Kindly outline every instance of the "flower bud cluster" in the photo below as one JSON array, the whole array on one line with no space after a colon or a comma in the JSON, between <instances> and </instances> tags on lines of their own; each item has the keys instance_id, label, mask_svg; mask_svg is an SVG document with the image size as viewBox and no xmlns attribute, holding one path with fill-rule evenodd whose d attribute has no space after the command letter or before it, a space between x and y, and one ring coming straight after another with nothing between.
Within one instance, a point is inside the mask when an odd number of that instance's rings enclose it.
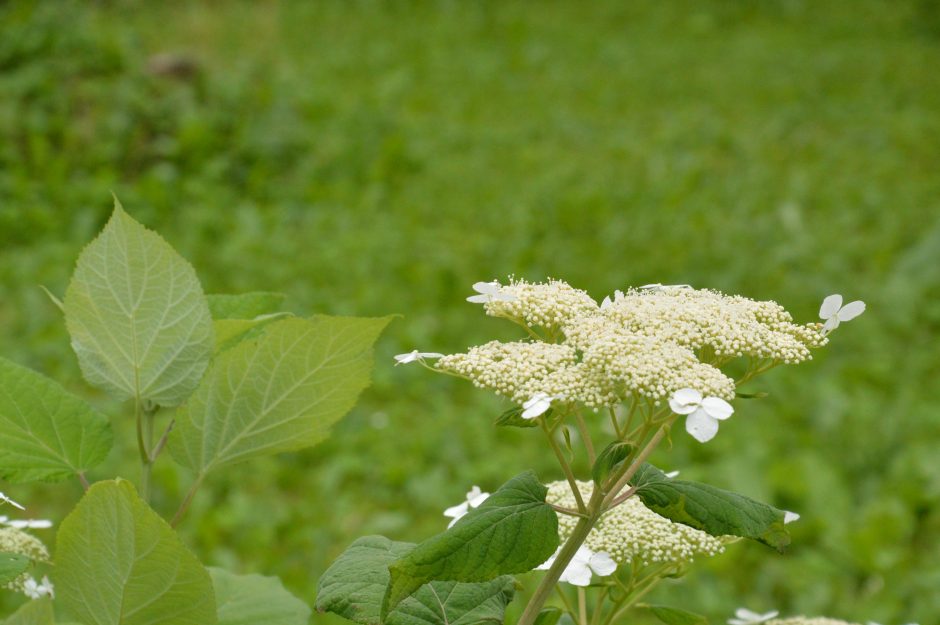
<instances>
[{"instance_id":1,"label":"flower bud cluster","mask_svg":"<svg viewBox=\"0 0 940 625\"><path fill-rule=\"evenodd\" d=\"M21 529L13 527L0 527L0 552L18 554L27 557L35 563L48 563L50 559L48 550L41 540ZM25 592L27 581L33 579L28 573L24 574L7 583L4 587L18 592Z\"/></svg>"},{"instance_id":2,"label":"flower bud cluster","mask_svg":"<svg viewBox=\"0 0 940 625\"><path fill-rule=\"evenodd\" d=\"M724 552L723 540L696 529L670 521L647 508L637 497L632 497L603 515L586 539L585 545L594 551L605 551L619 564L637 562L643 565L658 563L690 564L697 555L712 556ZM567 482L562 481L549 484L546 502L569 508L576 508L576 501ZM577 523L577 518L567 515L559 515L559 532L562 540L567 539ZM577 482L578 487L585 499L590 498L593 488L592 482Z\"/></svg>"},{"instance_id":3,"label":"flower bud cluster","mask_svg":"<svg viewBox=\"0 0 940 625\"><path fill-rule=\"evenodd\" d=\"M561 327L572 319L598 311L598 305L585 291L573 288L564 281L550 280L545 283L529 283L523 280L510 280L509 286L501 287L500 291L515 297L508 301L491 301L485 304L485 310L488 315L520 320L533 327L554 328Z\"/></svg>"}]
</instances>

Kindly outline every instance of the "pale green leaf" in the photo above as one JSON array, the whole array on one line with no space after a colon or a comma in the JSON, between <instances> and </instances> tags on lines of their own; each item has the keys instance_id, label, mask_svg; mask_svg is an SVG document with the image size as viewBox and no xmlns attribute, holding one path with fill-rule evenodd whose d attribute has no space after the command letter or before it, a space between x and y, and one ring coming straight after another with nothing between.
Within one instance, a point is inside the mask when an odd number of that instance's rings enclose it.
<instances>
[{"instance_id":1,"label":"pale green leaf","mask_svg":"<svg viewBox=\"0 0 940 625\"><path fill-rule=\"evenodd\" d=\"M381 536L367 536L357 540L332 564L318 582L317 609L321 612L332 612L362 625L379 625L383 623L380 617L381 606L390 578L388 565L415 549L413 543L395 542ZM514 594L514 579L504 576L484 583L464 583L449 581L436 581L423 585L410 597L401 602L385 619L384 625L472 625L485 623L502 624L505 609Z\"/></svg>"},{"instance_id":2,"label":"pale green leaf","mask_svg":"<svg viewBox=\"0 0 940 625\"><path fill-rule=\"evenodd\" d=\"M251 292L243 294L211 294L207 296L208 303L212 318L216 320L235 319L250 319L260 316L280 312L285 298L285 294L273 292Z\"/></svg>"},{"instance_id":3,"label":"pale green leaf","mask_svg":"<svg viewBox=\"0 0 940 625\"><path fill-rule=\"evenodd\" d=\"M0 586L15 579L28 569L31 564L30 558L21 554L13 553L0 552Z\"/></svg>"},{"instance_id":4,"label":"pale green leaf","mask_svg":"<svg viewBox=\"0 0 940 625\"><path fill-rule=\"evenodd\" d=\"M369 384L373 361L373 344L391 318L360 318L317 316L311 319L291 318L269 324L261 335L241 342L218 355L196 392L177 414L177 424L170 438L170 447L176 461L202 475L215 468L263 455L295 450L316 444L328 435L329 428L353 406L359 394Z\"/></svg>"},{"instance_id":5,"label":"pale green leaf","mask_svg":"<svg viewBox=\"0 0 940 625\"><path fill-rule=\"evenodd\" d=\"M724 536L729 535L752 539L782 551L791 541L784 524L785 511L733 492L724 490L707 484L668 478L657 468L646 463L631 481L644 505L665 518L706 532L714 536Z\"/></svg>"},{"instance_id":6,"label":"pale green leaf","mask_svg":"<svg viewBox=\"0 0 940 625\"><path fill-rule=\"evenodd\" d=\"M107 418L45 376L0 357L0 477L15 482L61 479L93 468L105 458L112 445L112 432Z\"/></svg>"},{"instance_id":7,"label":"pale green leaf","mask_svg":"<svg viewBox=\"0 0 940 625\"><path fill-rule=\"evenodd\" d=\"M390 565L391 579L383 605L383 614L387 614L424 584L430 581L484 582L501 575L528 572L546 561L555 551L559 543L557 515L550 505L545 503L546 489L530 470L511 479L479 506L460 519L453 527L421 543L411 552Z\"/></svg>"},{"instance_id":8,"label":"pale green leaf","mask_svg":"<svg viewBox=\"0 0 940 625\"><path fill-rule=\"evenodd\" d=\"M46 598L36 600L32 600L24 604L15 612L9 617L3 621L3 625L54 625L54 613L51 600Z\"/></svg>"},{"instance_id":9,"label":"pale green leaf","mask_svg":"<svg viewBox=\"0 0 940 625\"><path fill-rule=\"evenodd\" d=\"M209 571L214 585L219 625L307 625L311 612L309 606L286 590L278 578L258 575L237 575L221 569L209 567Z\"/></svg>"},{"instance_id":10,"label":"pale green leaf","mask_svg":"<svg viewBox=\"0 0 940 625\"><path fill-rule=\"evenodd\" d=\"M133 220L116 201L113 215L99 236L81 252L64 300L66 324L83 373L88 382L123 399L138 397L162 406L176 406L187 398L199 382L213 352L213 330L208 306L193 268L158 235Z\"/></svg>"},{"instance_id":11,"label":"pale green leaf","mask_svg":"<svg viewBox=\"0 0 940 625\"><path fill-rule=\"evenodd\" d=\"M215 332L215 355L231 347L243 340L255 336L269 324L280 319L290 316L289 313L275 313L248 319L224 319L213 321Z\"/></svg>"},{"instance_id":12,"label":"pale green leaf","mask_svg":"<svg viewBox=\"0 0 940 625\"><path fill-rule=\"evenodd\" d=\"M216 621L216 606L212 583L207 571L179 539L167 523L149 508L126 480L98 482L90 487L76 507L62 523L57 536L55 577L56 599L71 617L87 625L214 625Z\"/></svg>"},{"instance_id":13,"label":"pale green leaf","mask_svg":"<svg viewBox=\"0 0 940 625\"><path fill-rule=\"evenodd\" d=\"M564 614L562 610L556 607L548 607L541 610L536 618L534 625L556 625Z\"/></svg>"}]
</instances>

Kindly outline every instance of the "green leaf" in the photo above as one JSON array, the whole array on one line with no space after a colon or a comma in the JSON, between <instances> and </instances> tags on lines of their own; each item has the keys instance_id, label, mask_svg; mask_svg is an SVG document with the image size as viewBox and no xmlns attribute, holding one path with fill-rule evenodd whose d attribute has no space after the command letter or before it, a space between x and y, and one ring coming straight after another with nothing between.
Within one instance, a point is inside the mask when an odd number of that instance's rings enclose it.
<instances>
[{"instance_id":1,"label":"green leaf","mask_svg":"<svg viewBox=\"0 0 940 625\"><path fill-rule=\"evenodd\" d=\"M304 625L308 623L311 611L307 604L288 592L277 578L258 575L237 575L221 569L209 567L209 571L215 591L218 619L218 625Z\"/></svg>"},{"instance_id":2,"label":"green leaf","mask_svg":"<svg viewBox=\"0 0 940 625\"><path fill-rule=\"evenodd\" d=\"M741 495L706 484L675 479L669 479L660 471L651 465L644 465L630 482L637 487L636 493L647 507L664 517L706 532L714 536L732 535L755 540L782 551L791 541L784 524L784 511Z\"/></svg>"},{"instance_id":3,"label":"green leaf","mask_svg":"<svg viewBox=\"0 0 940 625\"><path fill-rule=\"evenodd\" d=\"M227 319L217 320L213 322L215 333L215 347L214 351L216 355L246 339L255 337L269 324L289 316L289 313L274 313L249 319Z\"/></svg>"},{"instance_id":4,"label":"green leaf","mask_svg":"<svg viewBox=\"0 0 940 625\"><path fill-rule=\"evenodd\" d=\"M285 298L285 294L273 292L251 292L243 294L212 294L207 296L208 303L212 318L216 320L237 319L251 319L256 317L280 312Z\"/></svg>"},{"instance_id":5,"label":"green leaf","mask_svg":"<svg viewBox=\"0 0 940 625\"><path fill-rule=\"evenodd\" d=\"M8 618L3 621L3 625L54 625L54 613L51 600L46 598L36 600L32 600L24 604Z\"/></svg>"},{"instance_id":6,"label":"green leaf","mask_svg":"<svg viewBox=\"0 0 940 625\"><path fill-rule=\"evenodd\" d=\"M766 398L770 394L766 392L746 393L736 392L735 394L737 398L744 399L759 399Z\"/></svg>"},{"instance_id":7,"label":"green leaf","mask_svg":"<svg viewBox=\"0 0 940 625\"><path fill-rule=\"evenodd\" d=\"M12 482L24 482L40 480L52 481L86 471L103 461L111 447L113 436L107 418L53 381L38 373L0 357L0 476Z\"/></svg>"},{"instance_id":8,"label":"green leaf","mask_svg":"<svg viewBox=\"0 0 940 625\"><path fill-rule=\"evenodd\" d=\"M667 625L708 625L707 619L703 616L681 609L666 606L656 605L649 605L648 608L659 620Z\"/></svg>"},{"instance_id":9,"label":"green leaf","mask_svg":"<svg viewBox=\"0 0 940 625\"><path fill-rule=\"evenodd\" d=\"M311 319L292 318L271 323L260 336L242 342L220 354L187 404L178 410L175 427L170 439L170 449L177 462L203 475L215 468L260 456L310 447L327 437L330 427L353 406L359 394L369 384L373 361L373 344L390 319L317 316Z\"/></svg>"},{"instance_id":10,"label":"green leaf","mask_svg":"<svg viewBox=\"0 0 940 625\"><path fill-rule=\"evenodd\" d=\"M534 625L556 625L559 621L564 613L563 611L556 607L549 607L541 610L535 620Z\"/></svg>"},{"instance_id":11,"label":"green leaf","mask_svg":"<svg viewBox=\"0 0 940 625\"><path fill-rule=\"evenodd\" d=\"M5 584L15 579L25 572L32 562L27 556L15 553L0 552L0 585Z\"/></svg>"},{"instance_id":12,"label":"green leaf","mask_svg":"<svg viewBox=\"0 0 940 625\"><path fill-rule=\"evenodd\" d=\"M383 615L387 614L422 585L432 580L443 581L484 582L501 575L528 572L546 561L559 545L557 514L545 501L547 490L530 471L512 478L478 507L472 510L448 530L421 543L413 551L390 565L391 580L383 604Z\"/></svg>"},{"instance_id":13,"label":"green leaf","mask_svg":"<svg viewBox=\"0 0 940 625\"><path fill-rule=\"evenodd\" d=\"M207 302L193 268L158 235L142 226L127 215L115 199L115 211L101 234L81 252L64 300L66 325L83 373L88 382L122 399L136 398L169 407L181 404L196 387L209 362L213 347L213 330Z\"/></svg>"},{"instance_id":14,"label":"green leaf","mask_svg":"<svg viewBox=\"0 0 940 625\"><path fill-rule=\"evenodd\" d=\"M607 480L608 476L622 466L623 462L628 458L634 449L634 446L628 443L620 441L616 441L606 446L598 456L592 469L592 476L595 483L601 485Z\"/></svg>"},{"instance_id":15,"label":"green leaf","mask_svg":"<svg viewBox=\"0 0 940 625\"><path fill-rule=\"evenodd\" d=\"M55 577L56 599L72 618L88 625L211 625L217 622L212 582L207 571L190 551L185 548L171 528L138 497L132 485L124 480L98 482L90 487L76 507L62 523L57 536Z\"/></svg>"},{"instance_id":16,"label":"green leaf","mask_svg":"<svg viewBox=\"0 0 940 625\"><path fill-rule=\"evenodd\" d=\"M524 419L520 416L524 409L520 407L514 407L504 412L495 420L494 424L499 427L516 427L525 428L538 427L539 424L538 419Z\"/></svg>"},{"instance_id":17,"label":"green leaf","mask_svg":"<svg viewBox=\"0 0 940 625\"><path fill-rule=\"evenodd\" d=\"M382 625L380 610L390 578L388 566L414 549L413 543L395 542L381 536L367 536L357 540L332 564L319 581L316 607L319 612L331 612L362 625ZM385 619L384 625L472 625L480 623L502 623L505 608L514 596L514 579L504 576L485 583L462 583L450 581L436 581L422 586L410 597L401 602Z\"/></svg>"}]
</instances>

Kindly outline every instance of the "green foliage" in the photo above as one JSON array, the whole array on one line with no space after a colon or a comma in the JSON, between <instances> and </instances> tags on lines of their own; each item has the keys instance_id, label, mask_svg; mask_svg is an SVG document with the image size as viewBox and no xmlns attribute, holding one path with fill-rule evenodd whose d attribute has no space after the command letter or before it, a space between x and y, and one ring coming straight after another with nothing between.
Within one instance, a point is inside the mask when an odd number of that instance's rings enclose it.
<instances>
[{"instance_id":1,"label":"green foliage","mask_svg":"<svg viewBox=\"0 0 940 625\"><path fill-rule=\"evenodd\" d=\"M56 480L84 472L98 465L106 456L112 445L112 433L107 418L79 398L69 393L58 384L40 374L0 358L0 474L4 479L15 482L24 482L38 480Z\"/></svg>"},{"instance_id":2,"label":"green foliage","mask_svg":"<svg viewBox=\"0 0 940 625\"><path fill-rule=\"evenodd\" d=\"M201 476L216 468L260 456L309 447L323 440L332 425L351 408L360 393L369 383L373 360L372 346L391 318L345 318L319 315L309 319L285 319L272 324L257 338L244 341L218 356L191 399L177 413L177 423L170 440L170 448L175 459Z\"/></svg>"},{"instance_id":3,"label":"green foliage","mask_svg":"<svg viewBox=\"0 0 940 625\"><path fill-rule=\"evenodd\" d=\"M51 600L46 598L36 600L32 600L24 604L12 615L3 621L3 625L55 625L53 606Z\"/></svg>"},{"instance_id":4,"label":"green foliage","mask_svg":"<svg viewBox=\"0 0 940 625\"><path fill-rule=\"evenodd\" d=\"M4 584L16 578L30 567L31 562L28 557L14 553L0 553L0 585Z\"/></svg>"},{"instance_id":5,"label":"green foliage","mask_svg":"<svg viewBox=\"0 0 940 625\"><path fill-rule=\"evenodd\" d=\"M241 294L209 294L207 299L211 315L214 320L248 319L280 312L286 296L282 293L266 292L252 292Z\"/></svg>"},{"instance_id":6,"label":"green foliage","mask_svg":"<svg viewBox=\"0 0 940 625\"><path fill-rule=\"evenodd\" d=\"M93 385L104 389L123 399L131 398L169 407L182 403L195 388L211 357L213 344L213 330L208 306L193 268L158 235L133 220L115 199L115 212L99 236L83 250L64 298L65 320L85 378Z\"/></svg>"},{"instance_id":7,"label":"green foliage","mask_svg":"<svg viewBox=\"0 0 940 625\"><path fill-rule=\"evenodd\" d=\"M473 582L489 581L500 575L528 572L547 560L558 546L558 521L556 513L545 501L547 490L531 470L509 480L479 506L471 510L448 530L424 541L389 566L391 578L382 606L382 615L389 614L396 606L424 584L433 580Z\"/></svg>"},{"instance_id":8,"label":"green foliage","mask_svg":"<svg viewBox=\"0 0 940 625\"><path fill-rule=\"evenodd\" d=\"M541 610L535 622L535 625L556 625L559 621L564 613L558 608L552 607Z\"/></svg>"},{"instance_id":9,"label":"green foliage","mask_svg":"<svg viewBox=\"0 0 940 625\"><path fill-rule=\"evenodd\" d=\"M539 419L522 419L521 414L524 410L520 407L514 407L505 411L498 416L494 423L497 427L508 427L527 428L538 427L539 423Z\"/></svg>"},{"instance_id":10,"label":"green foliage","mask_svg":"<svg viewBox=\"0 0 940 625\"><path fill-rule=\"evenodd\" d=\"M311 612L310 608L303 602L285 590L280 579L258 575L237 575L221 569L210 567L208 570L212 580L217 608L218 625L307 625Z\"/></svg>"},{"instance_id":11,"label":"green foliage","mask_svg":"<svg viewBox=\"0 0 940 625\"><path fill-rule=\"evenodd\" d=\"M632 452L635 446L621 441L614 441L604 448L598 456L592 468L592 477L594 482L599 485L604 483L611 473L622 467L624 460L626 460Z\"/></svg>"},{"instance_id":12,"label":"green foliage","mask_svg":"<svg viewBox=\"0 0 940 625\"><path fill-rule=\"evenodd\" d=\"M703 616L681 609L667 606L657 605L651 605L647 607L661 622L667 625L708 625L708 620Z\"/></svg>"},{"instance_id":13,"label":"green foliage","mask_svg":"<svg viewBox=\"0 0 940 625\"><path fill-rule=\"evenodd\" d=\"M363 625L473 625L479 623L502 623L504 611L514 594L514 583L511 577L503 576L484 583L464 583L449 581L434 581L423 585L412 595L401 602L382 620L380 615L383 601L390 580L389 565L412 552L415 547L413 543L395 542L381 536L367 536L357 540L345 550L319 580L316 608L321 612L332 612Z\"/></svg>"},{"instance_id":14,"label":"green foliage","mask_svg":"<svg viewBox=\"0 0 940 625\"><path fill-rule=\"evenodd\" d=\"M651 465L647 465L631 479L631 484L636 487L636 494L648 508L672 521L690 526L716 536L730 535L753 539L782 551L790 543L790 537L784 525L785 512L742 495L697 482L666 478L663 473Z\"/></svg>"},{"instance_id":15,"label":"green foliage","mask_svg":"<svg viewBox=\"0 0 940 625\"><path fill-rule=\"evenodd\" d=\"M124 480L97 482L88 491L73 511L62 523L57 535L55 580L57 599L69 615L88 625L213 625L216 621L216 607L212 582L207 571L182 543L170 527L140 499L132 485Z\"/></svg>"}]
</instances>

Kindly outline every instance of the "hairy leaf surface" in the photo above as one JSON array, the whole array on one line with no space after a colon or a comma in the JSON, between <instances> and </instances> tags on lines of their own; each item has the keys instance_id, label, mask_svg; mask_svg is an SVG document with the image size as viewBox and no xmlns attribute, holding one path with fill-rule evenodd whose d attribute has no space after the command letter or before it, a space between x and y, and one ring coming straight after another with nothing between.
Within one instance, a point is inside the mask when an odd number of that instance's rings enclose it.
<instances>
[{"instance_id":1,"label":"hairy leaf surface","mask_svg":"<svg viewBox=\"0 0 940 625\"><path fill-rule=\"evenodd\" d=\"M91 486L77 506L61 524L57 538L55 577L56 597L71 617L87 625L214 625L216 621L216 606L212 582L207 571L179 539L167 523L149 508L127 480L99 482Z\"/></svg>"},{"instance_id":2,"label":"hairy leaf surface","mask_svg":"<svg viewBox=\"0 0 940 625\"><path fill-rule=\"evenodd\" d=\"M105 458L112 445L113 435L107 418L53 381L34 371L0 358L0 476L12 482L45 481L57 480L92 469Z\"/></svg>"},{"instance_id":3,"label":"hairy leaf surface","mask_svg":"<svg viewBox=\"0 0 940 625\"><path fill-rule=\"evenodd\" d=\"M208 364L213 348L213 329L207 302L193 268L158 235L133 220L116 201L112 216L102 232L82 251L64 299L64 309L66 324L83 373L88 382L122 399L138 397L162 406L176 406L183 402L197 385Z\"/></svg>"}]
</instances>

